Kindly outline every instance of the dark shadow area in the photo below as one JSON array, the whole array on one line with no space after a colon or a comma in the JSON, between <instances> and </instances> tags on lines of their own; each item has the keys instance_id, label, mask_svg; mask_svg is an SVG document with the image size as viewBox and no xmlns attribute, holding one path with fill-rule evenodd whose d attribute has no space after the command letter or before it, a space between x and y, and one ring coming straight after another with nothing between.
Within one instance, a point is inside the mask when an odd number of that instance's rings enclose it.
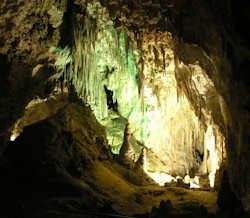
<instances>
[{"instance_id":1,"label":"dark shadow area","mask_svg":"<svg viewBox=\"0 0 250 218\"><path fill-rule=\"evenodd\" d=\"M114 213L110 206L96 198L92 192L91 188L83 181L79 180L79 168L83 163L87 164L80 152L79 148L73 147L74 141L70 132L59 132L54 126L47 122L40 122L26 128L21 136L17 138L15 142L10 142L1 160L0 167L2 174L0 183L1 191L1 209L0 216L8 218L49 217L100 217L95 215L99 213ZM109 217L104 215L103 217Z\"/></svg>"},{"instance_id":2,"label":"dark shadow area","mask_svg":"<svg viewBox=\"0 0 250 218\"><path fill-rule=\"evenodd\" d=\"M226 171L224 171L221 183L221 187L218 194L218 198L217 203L220 210L219 210L218 214L222 214L220 215L223 216L241 217L247 217L244 212L244 210L241 201L239 200L238 199L231 189L229 182L229 180L228 175Z\"/></svg>"},{"instance_id":3,"label":"dark shadow area","mask_svg":"<svg viewBox=\"0 0 250 218\"><path fill-rule=\"evenodd\" d=\"M72 48L73 42L73 24L74 26L73 14L74 6L73 1L68 1L67 5L67 9L65 13L64 12L63 22L61 26L60 27L60 32L63 37L61 38L59 42L59 46L63 48L67 46L68 46L71 48Z\"/></svg>"},{"instance_id":4,"label":"dark shadow area","mask_svg":"<svg viewBox=\"0 0 250 218\"><path fill-rule=\"evenodd\" d=\"M104 84L105 94L106 92L107 101L108 109L112 109L113 111L118 112L118 105L117 100L115 103L113 100L113 91L108 89Z\"/></svg>"},{"instance_id":5,"label":"dark shadow area","mask_svg":"<svg viewBox=\"0 0 250 218\"><path fill-rule=\"evenodd\" d=\"M7 95L8 91L9 83L8 78L10 70L10 68L11 64L9 63L7 55L4 55L0 54L0 64L1 74L0 87L0 91L1 95Z\"/></svg>"}]
</instances>

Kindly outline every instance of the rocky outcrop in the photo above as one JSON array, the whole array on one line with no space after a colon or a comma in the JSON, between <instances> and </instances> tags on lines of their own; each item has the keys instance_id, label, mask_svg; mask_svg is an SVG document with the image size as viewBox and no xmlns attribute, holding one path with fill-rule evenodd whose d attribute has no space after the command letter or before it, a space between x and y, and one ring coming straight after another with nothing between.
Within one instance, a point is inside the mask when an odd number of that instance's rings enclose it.
<instances>
[{"instance_id":1,"label":"rocky outcrop","mask_svg":"<svg viewBox=\"0 0 250 218\"><path fill-rule=\"evenodd\" d=\"M89 109L76 103L68 103L64 108L50 118L25 127L22 134L13 142L9 142L6 150L0 164L1 171L3 176L1 180L1 190L2 196L5 200L1 207L1 216L6 217L40 217L59 216L63 217L84 216L89 213L98 213L97 209L105 213L104 207L110 207L98 197L95 192L83 179L95 164L97 160L111 159L106 140L105 131L97 122ZM109 212L115 213L110 208ZM96 211L89 211L94 209Z\"/></svg>"},{"instance_id":2,"label":"rocky outcrop","mask_svg":"<svg viewBox=\"0 0 250 218\"><path fill-rule=\"evenodd\" d=\"M4 145L9 136L12 127L14 123L21 115L27 103L37 95L43 98L52 92L54 84L47 80L55 71L50 63L56 58L48 52L50 46L57 46L61 39L61 25L64 20L64 14L67 8L67 1L25 1L21 0L13 2L14 1L1 1L0 10L0 64L2 72L1 87L1 99L0 106L1 110L0 114L1 125L0 129L1 143L1 153L4 149Z\"/></svg>"},{"instance_id":3,"label":"rocky outcrop","mask_svg":"<svg viewBox=\"0 0 250 218\"><path fill-rule=\"evenodd\" d=\"M157 207L162 199L170 198L177 209L160 205L161 210L153 209L153 215L162 214L165 208L169 208L168 213L180 218L185 211L189 213L188 205L195 209L201 200L200 193L195 193L191 190L173 187L168 189L153 186L153 180L147 179L142 167L143 161L143 156L140 157L134 169L128 169L113 158L108 147L105 130L97 121L90 109L75 99L68 99L65 106L58 110L58 112L45 119L25 127L19 137L15 141L9 142L0 162L2 177L0 183L1 197L5 199L0 206L0 216L5 217L37 217L41 218L46 217L110 217L124 214L128 215L150 213L152 207ZM204 192L210 201L207 206L212 208L216 195L210 192ZM147 214L138 217L147 217Z\"/></svg>"}]
</instances>

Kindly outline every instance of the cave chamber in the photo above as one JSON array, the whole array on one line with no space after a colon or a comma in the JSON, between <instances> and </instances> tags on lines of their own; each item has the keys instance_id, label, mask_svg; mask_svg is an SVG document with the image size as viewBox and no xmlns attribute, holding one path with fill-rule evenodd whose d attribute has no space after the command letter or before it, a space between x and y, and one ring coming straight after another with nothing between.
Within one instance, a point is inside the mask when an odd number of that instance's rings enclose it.
<instances>
[{"instance_id":1,"label":"cave chamber","mask_svg":"<svg viewBox=\"0 0 250 218\"><path fill-rule=\"evenodd\" d=\"M246 75L249 63L249 52L243 42L235 49L239 35L227 35L229 27L223 25L228 19L236 24L238 20L229 18L236 8L225 1L215 6L214 1L182 1L108 1L39 1L38 8L34 2L20 1L15 2L3 1L0 7L0 25L4 26L0 32L0 64L3 74L1 81L1 159L1 191L4 202L2 211L3 217L144 217L227 217L231 214L246 218L249 211L249 139L249 80ZM222 17L217 13L220 9L228 16Z\"/></svg>"}]
</instances>

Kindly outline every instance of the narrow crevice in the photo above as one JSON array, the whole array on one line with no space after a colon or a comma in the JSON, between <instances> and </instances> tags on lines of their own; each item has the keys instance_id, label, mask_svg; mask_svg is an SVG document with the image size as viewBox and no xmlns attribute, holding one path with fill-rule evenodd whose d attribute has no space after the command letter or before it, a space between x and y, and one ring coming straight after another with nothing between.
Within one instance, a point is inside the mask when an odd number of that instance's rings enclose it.
<instances>
[{"instance_id":1,"label":"narrow crevice","mask_svg":"<svg viewBox=\"0 0 250 218\"><path fill-rule=\"evenodd\" d=\"M73 8L74 5L73 1L68 1L67 5L67 9L65 13L64 12L63 22L60 28L60 35L65 36L63 37L62 37L59 43L59 45L63 48L67 46L69 46L71 47L73 40L73 18L72 20Z\"/></svg>"},{"instance_id":2,"label":"narrow crevice","mask_svg":"<svg viewBox=\"0 0 250 218\"><path fill-rule=\"evenodd\" d=\"M106 92L107 101L108 109L112 109L113 111L118 112L118 104L116 100L114 103L113 98L113 91L108 89L104 84L105 94Z\"/></svg>"}]
</instances>

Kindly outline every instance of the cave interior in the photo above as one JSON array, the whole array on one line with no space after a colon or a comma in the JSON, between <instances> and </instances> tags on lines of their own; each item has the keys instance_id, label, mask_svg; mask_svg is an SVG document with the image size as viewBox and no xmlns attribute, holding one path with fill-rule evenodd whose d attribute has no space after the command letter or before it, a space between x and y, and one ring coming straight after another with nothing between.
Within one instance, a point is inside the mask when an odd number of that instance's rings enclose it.
<instances>
[{"instance_id":1,"label":"cave interior","mask_svg":"<svg viewBox=\"0 0 250 218\"><path fill-rule=\"evenodd\" d=\"M231 0L98 0L57 0L17 1L0 0L0 67L1 71L0 88L0 164L1 174L0 183L1 203L0 218L22 218L125 217L151 218L180 217L250 217L250 72L250 50L249 41L250 5L246 2L242 3Z\"/></svg>"}]
</instances>

